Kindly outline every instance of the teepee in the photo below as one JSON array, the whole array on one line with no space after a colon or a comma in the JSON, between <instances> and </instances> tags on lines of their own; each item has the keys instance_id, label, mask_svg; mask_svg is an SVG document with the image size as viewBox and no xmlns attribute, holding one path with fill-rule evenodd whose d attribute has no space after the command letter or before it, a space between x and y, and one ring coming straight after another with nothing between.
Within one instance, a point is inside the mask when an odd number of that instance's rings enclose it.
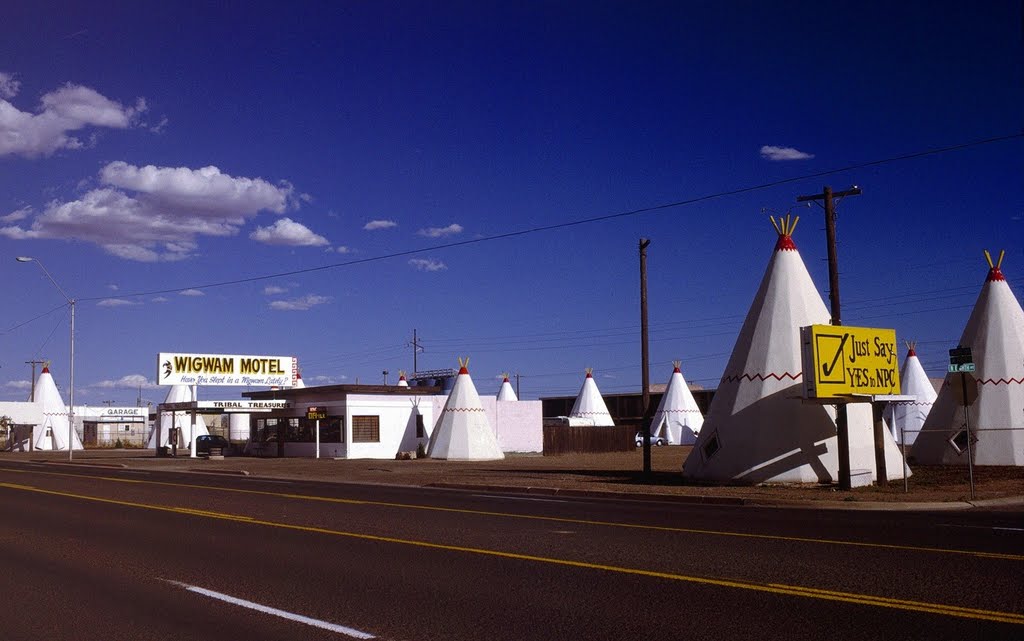
<instances>
[{"instance_id":1,"label":"teepee","mask_svg":"<svg viewBox=\"0 0 1024 641\"><path fill-rule=\"evenodd\" d=\"M585 419L592 422L592 426L614 426L614 422L608 410L605 402L592 375L592 368L585 368L586 373L584 381L570 414L570 418Z\"/></svg>"},{"instance_id":2,"label":"teepee","mask_svg":"<svg viewBox=\"0 0 1024 641\"><path fill-rule=\"evenodd\" d=\"M908 351L900 375L902 395L915 397L913 401L902 401L890 403L886 408L884 418L892 433L895 442L901 443L905 437L905 444L909 446L914 443L936 399L937 395L916 353L915 343L907 342Z\"/></svg>"},{"instance_id":3,"label":"teepee","mask_svg":"<svg viewBox=\"0 0 1024 641\"><path fill-rule=\"evenodd\" d=\"M156 425L152 428L147 444L147 448L170 447L169 436L171 427L177 427L179 436L177 447L186 447L191 441L192 418L190 411L179 411L175 412L163 411L159 418L159 431ZM172 385L168 391L164 403L178 403L194 401L191 388L187 385ZM196 414L195 420L196 436L201 436L209 434L208 430L202 415ZM156 443L159 432L160 443Z\"/></svg>"},{"instance_id":4,"label":"teepee","mask_svg":"<svg viewBox=\"0 0 1024 641\"><path fill-rule=\"evenodd\" d=\"M749 483L772 482L834 482L838 480L838 462L835 414L833 407L803 402L800 327L830 322L830 316L791 237L799 218L787 217L772 221L778 236L773 255L743 324L724 373L694 447L683 465L683 476L698 479ZM875 477L872 411L868 403L847 405L851 470L870 470ZM902 478L903 459L886 429L884 447L887 475L891 479Z\"/></svg>"},{"instance_id":5,"label":"teepee","mask_svg":"<svg viewBox=\"0 0 1024 641\"><path fill-rule=\"evenodd\" d=\"M955 388L962 385L959 373L948 373L910 455L920 464L967 464L966 447L954 448L950 443L964 428L968 416L972 433L977 440L974 446L974 463L980 465L1024 465L1024 311L1011 290L1001 270L1001 265L1005 252L1000 252L998 262L993 262L990 254L985 251L990 271L960 339L960 346L971 348L976 370L973 376L978 394L966 417L963 405L956 397Z\"/></svg>"},{"instance_id":6,"label":"teepee","mask_svg":"<svg viewBox=\"0 0 1024 641\"><path fill-rule=\"evenodd\" d=\"M503 373L503 381L496 397L498 401L517 401L518 398L510 383L509 377L509 373Z\"/></svg>"},{"instance_id":7,"label":"teepee","mask_svg":"<svg viewBox=\"0 0 1024 641\"><path fill-rule=\"evenodd\" d=\"M305 388L306 386L302 378L301 373L297 372L296 375L296 380L294 385L292 389L298 389Z\"/></svg>"},{"instance_id":8,"label":"teepee","mask_svg":"<svg viewBox=\"0 0 1024 641\"><path fill-rule=\"evenodd\" d=\"M399 378L397 384L398 387L409 387L409 385L406 376L406 372L403 370L399 370Z\"/></svg>"},{"instance_id":9,"label":"teepee","mask_svg":"<svg viewBox=\"0 0 1024 641\"><path fill-rule=\"evenodd\" d=\"M43 423L33 428L33 447L37 450L67 450L69 433L69 408L64 403L51 374L48 365L44 365L41 373L36 382L33 400L41 405L43 413ZM76 431L71 430L72 446L74 450L84 449L82 442Z\"/></svg>"},{"instance_id":10,"label":"teepee","mask_svg":"<svg viewBox=\"0 0 1024 641\"><path fill-rule=\"evenodd\" d=\"M427 453L428 458L455 460L495 460L504 458L479 397L478 393L468 371L468 357L464 360L459 358L460 369L437 424L430 436Z\"/></svg>"},{"instance_id":11,"label":"teepee","mask_svg":"<svg viewBox=\"0 0 1024 641\"><path fill-rule=\"evenodd\" d=\"M665 439L668 444L679 445L693 445L696 441L696 436L703 425L704 419L694 398L685 381L680 369L680 361L674 361L674 369L651 424L650 433L652 437Z\"/></svg>"}]
</instances>

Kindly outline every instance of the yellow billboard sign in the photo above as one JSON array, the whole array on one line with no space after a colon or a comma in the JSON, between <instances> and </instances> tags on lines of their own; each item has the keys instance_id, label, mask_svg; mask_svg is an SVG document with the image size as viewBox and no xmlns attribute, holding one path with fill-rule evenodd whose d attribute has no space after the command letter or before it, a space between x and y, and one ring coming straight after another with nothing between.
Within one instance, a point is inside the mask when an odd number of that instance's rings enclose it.
<instances>
[{"instance_id":1,"label":"yellow billboard sign","mask_svg":"<svg viewBox=\"0 0 1024 641\"><path fill-rule=\"evenodd\" d=\"M899 371L895 330L871 328L825 325L813 325L801 328L804 388L807 398L833 398L900 393Z\"/></svg>"}]
</instances>

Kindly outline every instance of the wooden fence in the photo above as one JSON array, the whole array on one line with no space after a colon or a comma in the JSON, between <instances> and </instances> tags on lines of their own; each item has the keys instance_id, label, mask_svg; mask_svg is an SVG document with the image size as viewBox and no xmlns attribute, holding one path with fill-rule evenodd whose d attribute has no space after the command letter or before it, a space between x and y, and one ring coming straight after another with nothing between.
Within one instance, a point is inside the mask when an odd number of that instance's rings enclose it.
<instances>
[{"instance_id":1,"label":"wooden fence","mask_svg":"<svg viewBox=\"0 0 1024 641\"><path fill-rule=\"evenodd\" d=\"M554 425L543 425L543 455L552 455L575 453L593 453L627 451L635 449L636 425L619 425L611 427Z\"/></svg>"}]
</instances>

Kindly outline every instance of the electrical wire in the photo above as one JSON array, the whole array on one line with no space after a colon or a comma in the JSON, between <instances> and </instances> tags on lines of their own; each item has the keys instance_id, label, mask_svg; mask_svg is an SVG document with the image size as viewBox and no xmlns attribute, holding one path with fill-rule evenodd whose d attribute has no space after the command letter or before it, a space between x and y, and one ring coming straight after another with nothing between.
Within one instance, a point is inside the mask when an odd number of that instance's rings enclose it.
<instances>
[{"instance_id":1,"label":"electrical wire","mask_svg":"<svg viewBox=\"0 0 1024 641\"><path fill-rule=\"evenodd\" d=\"M287 277L376 262L428 252L467 246L539 233L640 215L761 190L802 181L860 169L952 152L995 143L1024 138L1023 132L925 150L849 165L844 167L791 177L751 186L741 187L662 204L592 217L517 230L469 239L318 266L257 276L157 290L121 294L118 298L129 298L178 292L190 289L209 289ZM104 297L80 297L78 301L93 301L108 298Z\"/></svg>"}]
</instances>

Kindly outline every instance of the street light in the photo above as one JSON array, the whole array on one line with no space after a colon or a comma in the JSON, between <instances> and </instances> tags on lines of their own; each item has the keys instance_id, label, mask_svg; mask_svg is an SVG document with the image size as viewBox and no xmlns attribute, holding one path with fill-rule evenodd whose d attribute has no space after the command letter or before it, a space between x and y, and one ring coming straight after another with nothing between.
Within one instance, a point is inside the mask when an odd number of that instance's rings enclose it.
<instances>
[{"instance_id":1,"label":"street light","mask_svg":"<svg viewBox=\"0 0 1024 641\"><path fill-rule=\"evenodd\" d=\"M39 260L32 257L20 256L15 259L22 263L35 262L68 303L70 307L70 358L69 405L68 420L69 424L68 433L68 443L69 461L73 459L74 427L74 357L75 327L75 299L68 296L52 277Z\"/></svg>"}]
</instances>

